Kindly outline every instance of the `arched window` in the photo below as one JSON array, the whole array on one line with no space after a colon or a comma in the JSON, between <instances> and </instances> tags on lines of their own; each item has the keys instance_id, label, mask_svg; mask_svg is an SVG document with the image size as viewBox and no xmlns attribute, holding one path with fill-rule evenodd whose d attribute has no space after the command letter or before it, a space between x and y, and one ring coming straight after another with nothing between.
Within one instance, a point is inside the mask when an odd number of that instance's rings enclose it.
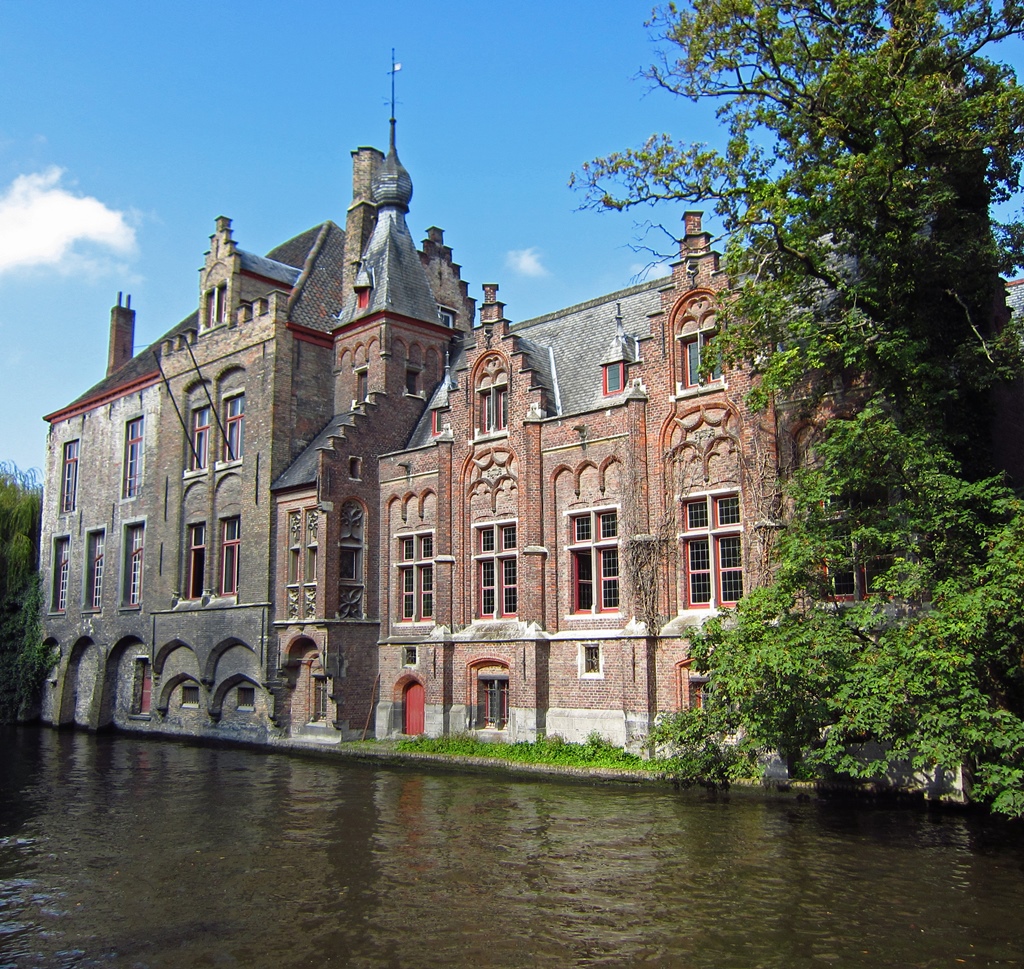
<instances>
[{"instance_id":1,"label":"arched window","mask_svg":"<svg viewBox=\"0 0 1024 969\"><path fill-rule=\"evenodd\" d=\"M508 425L508 400L509 378L504 361L496 355L491 355L485 359L477 374L476 387L477 403L478 407L477 426L480 433L487 434L505 430Z\"/></svg>"}]
</instances>

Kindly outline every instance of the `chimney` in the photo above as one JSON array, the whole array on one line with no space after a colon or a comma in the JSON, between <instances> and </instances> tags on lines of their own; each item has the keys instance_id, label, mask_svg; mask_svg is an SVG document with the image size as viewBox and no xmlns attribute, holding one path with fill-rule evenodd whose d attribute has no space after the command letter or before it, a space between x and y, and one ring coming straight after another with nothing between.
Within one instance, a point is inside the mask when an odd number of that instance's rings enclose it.
<instances>
[{"instance_id":1,"label":"chimney","mask_svg":"<svg viewBox=\"0 0 1024 969\"><path fill-rule=\"evenodd\" d=\"M384 158L383 154L375 148L361 147L351 153L353 166L352 201L347 211L345 231L345 246L343 276L343 292L347 295L352 288L356 273L356 264L360 261L376 222L376 207L373 201L372 190L373 179Z\"/></svg>"},{"instance_id":2,"label":"chimney","mask_svg":"<svg viewBox=\"0 0 1024 969\"><path fill-rule=\"evenodd\" d=\"M504 310L505 304L497 299L498 283L483 283L482 287L484 292L484 299L480 309L480 324L485 325L491 325L504 320Z\"/></svg>"},{"instance_id":3,"label":"chimney","mask_svg":"<svg viewBox=\"0 0 1024 969\"><path fill-rule=\"evenodd\" d=\"M122 307L122 293L119 291L117 305L112 308L111 313L107 377L111 375L133 357L135 318L135 313L130 306L131 298L128 294L126 304Z\"/></svg>"}]
</instances>

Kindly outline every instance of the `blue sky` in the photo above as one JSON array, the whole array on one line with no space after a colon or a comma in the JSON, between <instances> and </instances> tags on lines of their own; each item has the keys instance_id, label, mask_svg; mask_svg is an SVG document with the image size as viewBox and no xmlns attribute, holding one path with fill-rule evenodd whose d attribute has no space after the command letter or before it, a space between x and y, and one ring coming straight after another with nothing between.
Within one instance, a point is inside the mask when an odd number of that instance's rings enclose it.
<instances>
[{"instance_id":1,"label":"blue sky","mask_svg":"<svg viewBox=\"0 0 1024 969\"><path fill-rule=\"evenodd\" d=\"M360 145L387 146L390 49L403 65L397 79L399 152L416 186L408 223L417 241L431 224L441 226L477 299L483 282L497 282L510 319L521 320L630 285L648 258L633 250L641 221L651 216L678 231L683 208L617 214L578 211L583 198L566 183L580 163L667 131L680 140L721 143L712 110L652 89L637 74L654 59L656 47L645 25L652 0L518 0L514 3L317 0L288 4L266 0L83 2L73 0L0 0L0 349L0 457L24 468L43 466L46 426L41 417L77 397L105 374L110 307L123 290L137 311L136 348L141 349L197 307L198 270L217 215L232 217L236 241L258 254L327 218L343 224L351 192L350 150Z\"/></svg>"},{"instance_id":2,"label":"blue sky","mask_svg":"<svg viewBox=\"0 0 1024 969\"><path fill-rule=\"evenodd\" d=\"M383 2L161 2L0 0L0 253L0 457L24 468L43 465L46 426L40 417L73 399L105 374L110 307L123 290L137 311L136 348L141 349L197 306L198 269L217 215L230 216L239 245L259 254L328 217L343 224L351 186L350 150L360 145L387 146L390 51L396 48L399 152L416 186L409 221L415 239L439 224L477 298L483 282L497 281L511 320L523 319L629 285L646 259L630 248L640 216L577 211L582 199L566 182L585 159L640 143L655 130L703 140L715 130L709 111L651 90L636 74L653 58L649 2L518 2L514 4Z\"/></svg>"}]
</instances>

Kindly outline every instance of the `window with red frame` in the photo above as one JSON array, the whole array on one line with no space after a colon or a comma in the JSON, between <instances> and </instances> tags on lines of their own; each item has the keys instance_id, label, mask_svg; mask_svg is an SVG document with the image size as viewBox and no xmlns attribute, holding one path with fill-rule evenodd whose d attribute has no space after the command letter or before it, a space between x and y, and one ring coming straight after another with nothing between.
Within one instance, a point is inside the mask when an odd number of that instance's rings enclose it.
<instances>
[{"instance_id":1,"label":"window with red frame","mask_svg":"<svg viewBox=\"0 0 1024 969\"><path fill-rule=\"evenodd\" d=\"M615 395L621 393L625 385L625 365L622 361L616 363L608 364L603 367L603 392L605 396Z\"/></svg>"},{"instance_id":2,"label":"window with red frame","mask_svg":"<svg viewBox=\"0 0 1024 969\"><path fill-rule=\"evenodd\" d=\"M199 599L203 595L205 571L206 537L205 523L200 522L189 525L187 531L187 554L185 592L185 599Z\"/></svg>"},{"instance_id":3,"label":"window with red frame","mask_svg":"<svg viewBox=\"0 0 1024 969\"><path fill-rule=\"evenodd\" d=\"M243 457L244 437L245 395L238 395L228 399L225 405L225 437L224 460L229 461L239 460Z\"/></svg>"},{"instance_id":4,"label":"window with red frame","mask_svg":"<svg viewBox=\"0 0 1024 969\"><path fill-rule=\"evenodd\" d=\"M78 467L80 442L77 440L66 442L63 451L62 483L61 494L61 510L63 514L75 511L77 497Z\"/></svg>"},{"instance_id":5,"label":"window with red frame","mask_svg":"<svg viewBox=\"0 0 1024 969\"><path fill-rule=\"evenodd\" d=\"M399 559L401 621L409 622L431 619L434 614L434 534L418 534L399 537Z\"/></svg>"},{"instance_id":6,"label":"window with red frame","mask_svg":"<svg viewBox=\"0 0 1024 969\"><path fill-rule=\"evenodd\" d=\"M602 510L574 516L570 519L570 553L572 565L572 612L589 612L618 611L620 603L618 531L617 510Z\"/></svg>"},{"instance_id":7,"label":"window with red frame","mask_svg":"<svg viewBox=\"0 0 1024 969\"><path fill-rule=\"evenodd\" d=\"M477 529L478 615L482 618L500 618L518 615L518 584L517 527L514 522L487 526Z\"/></svg>"},{"instance_id":8,"label":"window with red frame","mask_svg":"<svg viewBox=\"0 0 1024 969\"><path fill-rule=\"evenodd\" d=\"M713 334L696 334L684 340L682 344L683 356L683 386L688 387L704 386L706 383L720 380L722 375L720 365L716 362L708 378L702 378L701 373L703 359L709 355L709 351L713 338Z\"/></svg>"},{"instance_id":9,"label":"window with red frame","mask_svg":"<svg viewBox=\"0 0 1024 969\"><path fill-rule=\"evenodd\" d=\"M52 593L52 611L57 612L66 612L69 581L69 573L70 537L61 537L55 540L54 550L53 586Z\"/></svg>"},{"instance_id":10,"label":"window with red frame","mask_svg":"<svg viewBox=\"0 0 1024 969\"><path fill-rule=\"evenodd\" d=\"M143 418L140 417L127 422L125 436L125 452L123 486L123 498L137 497L141 484L143 457L143 441L144 427Z\"/></svg>"},{"instance_id":11,"label":"window with red frame","mask_svg":"<svg viewBox=\"0 0 1024 969\"><path fill-rule=\"evenodd\" d=\"M211 428L211 410L207 405L193 410L193 419L190 460L189 470L203 470L208 466L209 443Z\"/></svg>"},{"instance_id":12,"label":"window with red frame","mask_svg":"<svg viewBox=\"0 0 1024 969\"><path fill-rule=\"evenodd\" d=\"M691 607L709 607L713 605L732 605L740 599L743 593L743 572L740 504L738 495L706 496L686 501L683 508L684 541L687 605Z\"/></svg>"},{"instance_id":13,"label":"window with red frame","mask_svg":"<svg viewBox=\"0 0 1024 969\"><path fill-rule=\"evenodd\" d=\"M221 571L220 594L226 596L233 596L238 594L241 537L240 526L240 517L225 518L221 523Z\"/></svg>"}]
</instances>

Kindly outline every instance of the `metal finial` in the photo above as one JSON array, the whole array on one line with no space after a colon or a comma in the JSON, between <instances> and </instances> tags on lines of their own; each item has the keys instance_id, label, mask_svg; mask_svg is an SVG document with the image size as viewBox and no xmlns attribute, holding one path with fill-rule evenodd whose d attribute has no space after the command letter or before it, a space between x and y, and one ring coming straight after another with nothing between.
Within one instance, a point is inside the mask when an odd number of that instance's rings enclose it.
<instances>
[{"instance_id":1,"label":"metal finial","mask_svg":"<svg viewBox=\"0 0 1024 969\"><path fill-rule=\"evenodd\" d=\"M393 47L391 54L391 68L390 72L391 82L391 104L390 102L391 112L390 120L391 126L391 147L394 148L395 116L395 76L397 72L401 70L402 64L395 62L395 51Z\"/></svg>"}]
</instances>

